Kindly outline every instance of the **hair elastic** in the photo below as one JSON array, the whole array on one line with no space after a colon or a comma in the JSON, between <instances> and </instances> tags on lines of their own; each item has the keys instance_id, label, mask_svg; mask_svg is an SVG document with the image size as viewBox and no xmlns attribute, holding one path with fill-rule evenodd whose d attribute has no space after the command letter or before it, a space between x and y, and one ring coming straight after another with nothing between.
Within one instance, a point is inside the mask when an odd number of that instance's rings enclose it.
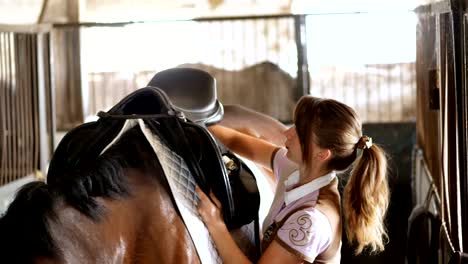
<instances>
[{"instance_id":1,"label":"hair elastic","mask_svg":"<svg viewBox=\"0 0 468 264\"><path fill-rule=\"evenodd\" d=\"M372 138L368 136L364 135L363 134L357 144L357 148L360 149L367 149L371 148L373 144L372 142Z\"/></svg>"}]
</instances>

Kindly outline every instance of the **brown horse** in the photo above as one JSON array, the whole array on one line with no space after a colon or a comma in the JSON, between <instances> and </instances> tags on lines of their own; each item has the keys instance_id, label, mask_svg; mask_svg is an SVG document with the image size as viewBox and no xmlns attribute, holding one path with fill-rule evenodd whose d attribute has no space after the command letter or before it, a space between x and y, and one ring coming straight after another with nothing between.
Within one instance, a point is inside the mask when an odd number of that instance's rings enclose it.
<instances>
[{"instance_id":1,"label":"brown horse","mask_svg":"<svg viewBox=\"0 0 468 264\"><path fill-rule=\"evenodd\" d=\"M121 139L103 154L85 166L64 175L48 175L48 183L38 182L29 183L21 189L5 214L0 220L0 257L3 263L201 263L190 236L170 194L168 184L162 174L161 166L150 146L137 128L132 128L123 135ZM227 106L224 120L221 124L270 140L282 143L282 132L284 126L265 116L237 106Z\"/></svg>"}]
</instances>

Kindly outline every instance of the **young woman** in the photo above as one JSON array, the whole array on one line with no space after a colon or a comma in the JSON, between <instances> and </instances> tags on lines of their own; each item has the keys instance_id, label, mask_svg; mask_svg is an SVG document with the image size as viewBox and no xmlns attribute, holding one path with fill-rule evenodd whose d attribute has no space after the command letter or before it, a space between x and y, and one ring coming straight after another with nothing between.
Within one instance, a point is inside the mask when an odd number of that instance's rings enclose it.
<instances>
[{"instance_id":1,"label":"young woman","mask_svg":"<svg viewBox=\"0 0 468 264\"><path fill-rule=\"evenodd\" d=\"M343 210L348 240L357 246L356 254L360 254L365 248L373 252L383 251L387 233L383 222L388 207L389 197L386 156L382 149L372 143L371 138L363 135L360 121L353 109L338 101L305 96L300 99L296 106L294 114L294 125L285 132L286 142L283 148L225 127L215 126L210 128L211 132L233 151L272 170L277 184L274 201L263 225L262 253L259 263L340 263L341 236L342 232L340 196L337 187L336 171L343 171L352 165L353 169L344 190ZM219 202L211 193L211 200L201 191L197 190L200 200L198 210L215 243L224 263L250 263L231 238L222 219Z\"/></svg>"}]
</instances>

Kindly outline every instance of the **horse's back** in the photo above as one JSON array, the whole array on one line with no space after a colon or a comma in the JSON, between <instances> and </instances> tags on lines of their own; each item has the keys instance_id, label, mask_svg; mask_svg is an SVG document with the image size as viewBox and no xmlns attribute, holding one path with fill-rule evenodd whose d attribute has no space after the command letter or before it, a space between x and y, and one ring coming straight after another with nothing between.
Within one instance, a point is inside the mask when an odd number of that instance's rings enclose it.
<instances>
[{"instance_id":1,"label":"horse's back","mask_svg":"<svg viewBox=\"0 0 468 264\"><path fill-rule=\"evenodd\" d=\"M287 128L284 124L269 116L239 105L225 105L224 108L225 113L223 118L219 124L249 134L266 140L280 146L284 146L285 139L284 132Z\"/></svg>"},{"instance_id":2,"label":"horse's back","mask_svg":"<svg viewBox=\"0 0 468 264\"><path fill-rule=\"evenodd\" d=\"M55 241L64 253L64 263L199 263L198 257L190 237L178 213L172 204L171 198L159 179L153 175L134 169L126 169L125 173L128 177L131 188L131 196L119 199L99 198L96 200L106 209L100 220L95 221L82 214L74 208L64 203L58 203L55 209L58 214L57 220L52 222L50 230Z\"/></svg>"},{"instance_id":3,"label":"horse's back","mask_svg":"<svg viewBox=\"0 0 468 264\"><path fill-rule=\"evenodd\" d=\"M21 189L4 216L0 217L0 250L2 263L199 263L197 252L182 220L172 201L159 169L155 166L153 170L123 169L129 188L129 195L111 198L95 197L96 202L102 210L90 217L68 203L60 191L42 182L32 182Z\"/></svg>"}]
</instances>

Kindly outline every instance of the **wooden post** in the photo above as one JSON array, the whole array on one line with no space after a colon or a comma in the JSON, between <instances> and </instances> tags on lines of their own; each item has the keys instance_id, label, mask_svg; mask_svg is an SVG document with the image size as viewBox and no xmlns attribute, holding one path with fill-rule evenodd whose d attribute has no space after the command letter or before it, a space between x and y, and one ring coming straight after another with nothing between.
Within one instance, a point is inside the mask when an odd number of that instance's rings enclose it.
<instances>
[{"instance_id":1,"label":"wooden post","mask_svg":"<svg viewBox=\"0 0 468 264\"><path fill-rule=\"evenodd\" d=\"M57 130L69 130L84 121L81 72L80 35L80 30L78 26L79 18L79 0L70 0L66 1L54 0L49 0L41 13L39 20L40 23L50 23L54 25L51 35L51 53L52 61L53 83L55 98L56 120ZM68 26L60 26L64 24Z\"/></svg>"}]
</instances>

